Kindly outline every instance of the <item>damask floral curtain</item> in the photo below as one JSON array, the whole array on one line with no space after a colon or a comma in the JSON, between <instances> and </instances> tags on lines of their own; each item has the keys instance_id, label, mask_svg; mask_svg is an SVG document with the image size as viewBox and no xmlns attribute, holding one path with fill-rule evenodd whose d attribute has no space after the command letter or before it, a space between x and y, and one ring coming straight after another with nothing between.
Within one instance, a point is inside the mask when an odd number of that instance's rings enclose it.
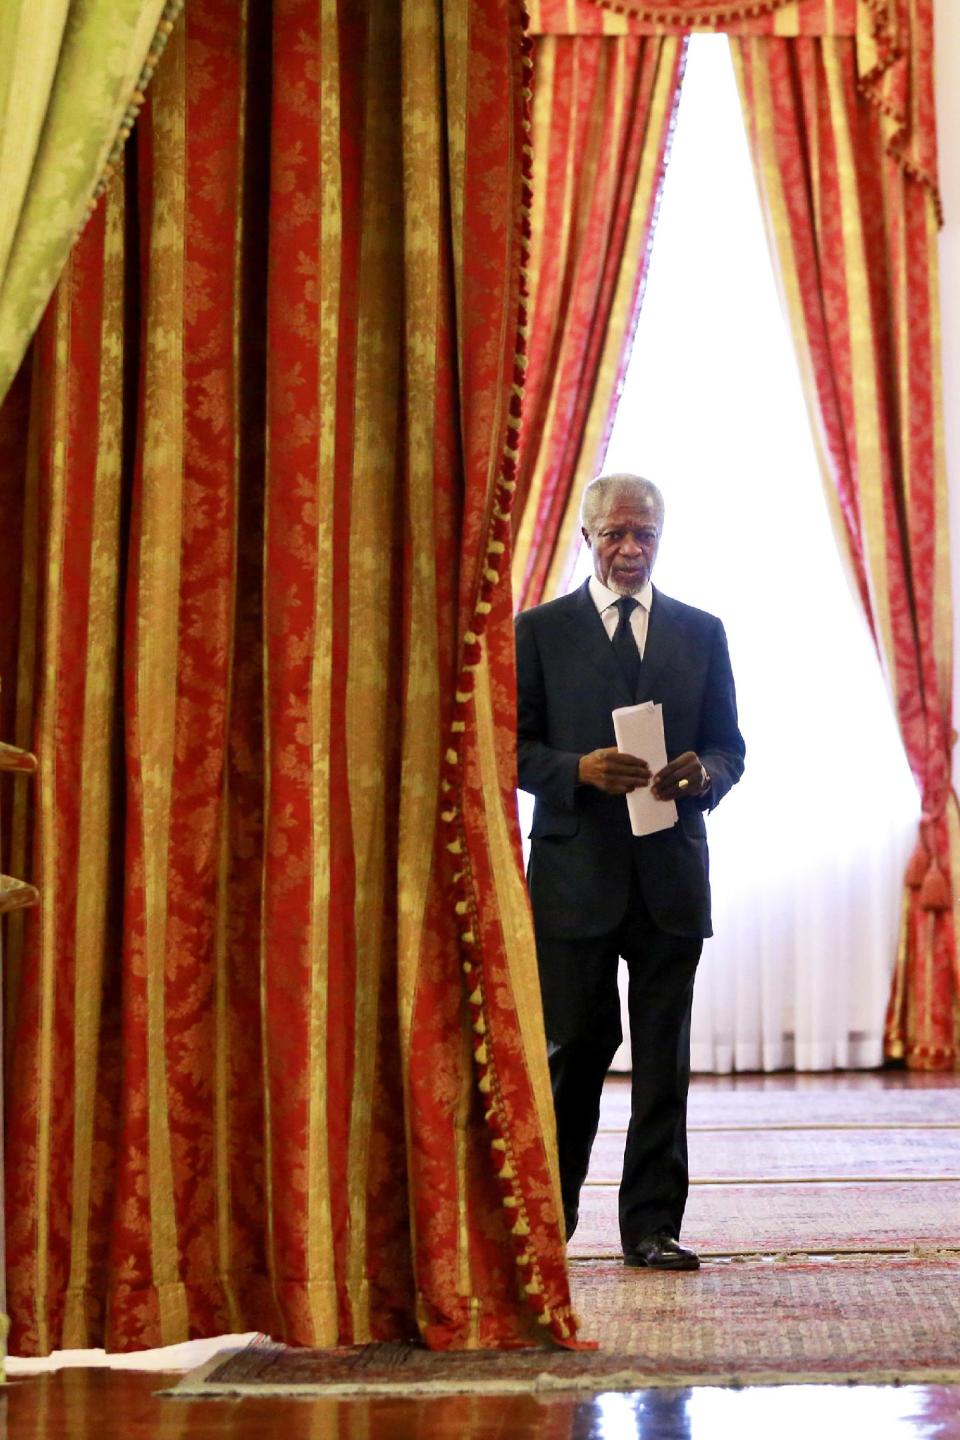
<instances>
[{"instance_id":1,"label":"damask floral curtain","mask_svg":"<svg viewBox=\"0 0 960 1440\"><path fill-rule=\"evenodd\" d=\"M299 1344L419 1336L435 1348L573 1342L535 957L514 818L512 614L508 583L530 204L522 126L529 79L519 6L500 0L406 3L280 1L243 12L225 0L193 0L171 38L121 168L75 249L0 421L3 611L18 621L0 651L15 677L2 723L41 756L35 803L20 795L10 822L17 862L41 885L42 909L10 927L7 1196L12 1350L23 1354L91 1344L126 1350L252 1327Z\"/></svg>"},{"instance_id":2,"label":"damask floral curtain","mask_svg":"<svg viewBox=\"0 0 960 1440\"><path fill-rule=\"evenodd\" d=\"M116 161L183 0L5 0L0 9L0 400L7 390L47 302L77 232Z\"/></svg>"},{"instance_id":3,"label":"damask floral curtain","mask_svg":"<svg viewBox=\"0 0 960 1440\"><path fill-rule=\"evenodd\" d=\"M564 35L573 45L634 44L643 37L680 36L696 29L729 33L776 265L796 345L839 542L850 555L896 711L906 751L924 804L921 834L906 876L902 932L887 1023L887 1054L918 1068L951 1069L960 1059L960 976L955 915L960 893L960 815L950 779L953 742L951 612L939 355L936 235L939 217L933 89L932 0L761 0L761 4L622 0L533 0L530 28L549 45ZM557 494L530 488L519 534L544 535L545 552L525 565L548 577L547 598L564 578L557 547ZM628 334L633 315L623 304L610 312L612 335ZM535 130L535 170L548 165L548 148ZM548 234L540 267L563 242ZM567 497L569 530L575 497L572 487Z\"/></svg>"},{"instance_id":4,"label":"damask floral curtain","mask_svg":"<svg viewBox=\"0 0 960 1440\"><path fill-rule=\"evenodd\" d=\"M595 473L607 443L640 303L684 62L685 41L677 36L538 35L535 50L533 142L535 157L529 356L520 449L514 557L514 585L518 604L523 608L560 589L578 532L574 515L583 486Z\"/></svg>"},{"instance_id":5,"label":"damask floral curtain","mask_svg":"<svg viewBox=\"0 0 960 1440\"><path fill-rule=\"evenodd\" d=\"M887 1053L921 1069L951 1068L960 1056L960 990L953 897L960 896L960 817L950 778L952 744L952 636L946 481L939 363L937 267L938 196L933 152L910 170L902 164L901 128L877 124L875 110L862 101L854 41L840 37L788 43L737 38L732 43L773 250L801 364L809 406L835 503L839 534L852 563L922 803L921 834L906 877L901 937L886 1029ZM923 93L912 104L923 111Z\"/></svg>"}]
</instances>

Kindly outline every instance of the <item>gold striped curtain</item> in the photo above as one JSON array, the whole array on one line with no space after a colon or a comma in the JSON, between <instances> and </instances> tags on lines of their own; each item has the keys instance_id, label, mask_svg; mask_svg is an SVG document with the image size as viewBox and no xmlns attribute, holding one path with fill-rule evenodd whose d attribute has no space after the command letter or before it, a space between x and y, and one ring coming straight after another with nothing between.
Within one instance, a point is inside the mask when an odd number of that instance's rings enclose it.
<instances>
[{"instance_id":1,"label":"gold striped curtain","mask_svg":"<svg viewBox=\"0 0 960 1440\"><path fill-rule=\"evenodd\" d=\"M731 41L773 253L795 342L840 541L852 564L922 802L921 834L905 880L901 937L886 1027L887 1054L920 1069L951 1069L960 1061L960 979L954 905L960 894L960 811L950 782L953 735L951 588L941 382L939 370L938 219L934 144L929 135L911 148L924 162L906 169L898 114L879 112L863 99L856 40L831 36L793 41L737 37ZM933 115L927 91L914 95L913 113Z\"/></svg>"},{"instance_id":2,"label":"gold striped curtain","mask_svg":"<svg viewBox=\"0 0 960 1440\"><path fill-rule=\"evenodd\" d=\"M534 198L529 355L517 498L514 588L521 609L561 592L577 551L579 494L601 466L639 311L685 53L683 38L543 34L536 39L533 121Z\"/></svg>"},{"instance_id":3,"label":"gold striped curtain","mask_svg":"<svg viewBox=\"0 0 960 1440\"><path fill-rule=\"evenodd\" d=\"M19 1354L95 1344L126 1350L250 1328L308 1345L418 1336L435 1348L573 1342L539 994L514 811L512 617L507 579L524 304L523 101L529 80L519 7L504 0L318 5L296 0L241 11L228 0L193 0L171 38L123 166L73 254L10 402L29 411L29 444L0 473L0 504L24 537L17 607L15 729L39 749L37 801L12 817L19 862L42 886L42 911L11 929L8 1220L12 1348Z\"/></svg>"},{"instance_id":4,"label":"gold striped curtain","mask_svg":"<svg viewBox=\"0 0 960 1440\"><path fill-rule=\"evenodd\" d=\"M515 527L514 586L520 608L562 592L573 568L579 543L577 507L580 490L602 467L642 297L673 113L679 96L685 36L696 31L721 31L742 37L849 37L856 42L859 85L903 171L930 183L937 170L932 83L932 0L764 0L529 0L530 26L537 45L533 138L536 200L532 273L533 315Z\"/></svg>"},{"instance_id":5,"label":"gold striped curtain","mask_svg":"<svg viewBox=\"0 0 960 1440\"><path fill-rule=\"evenodd\" d=\"M640 310L674 114L679 98L687 33L696 30L736 29L738 33L789 35L856 32L858 0L768 0L764 5L683 1L655 5L595 0L530 0L530 25L536 40L533 133L535 188L531 282L533 319L514 526L516 535L513 574L517 606L523 608L564 591L579 549L578 499L585 484L601 471Z\"/></svg>"}]
</instances>

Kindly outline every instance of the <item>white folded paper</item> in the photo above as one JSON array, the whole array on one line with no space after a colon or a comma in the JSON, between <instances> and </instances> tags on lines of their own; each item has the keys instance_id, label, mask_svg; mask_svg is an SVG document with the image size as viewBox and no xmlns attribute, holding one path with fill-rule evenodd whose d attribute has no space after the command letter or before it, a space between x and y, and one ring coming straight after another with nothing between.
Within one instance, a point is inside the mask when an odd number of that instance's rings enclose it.
<instances>
[{"instance_id":1,"label":"white folded paper","mask_svg":"<svg viewBox=\"0 0 960 1440\"><path fill-rule=\"evenodd\" d=\"M645 760L654 775L667 764L665 740L661 705L649 701L642 704L614 709L612 716L618 749L637 758ZM677 822L677 810L674 801L656 799L649 786L633 790L626 797L632 832L636 836L648 835L671 827Z\"/></svg>"}]
</instances>

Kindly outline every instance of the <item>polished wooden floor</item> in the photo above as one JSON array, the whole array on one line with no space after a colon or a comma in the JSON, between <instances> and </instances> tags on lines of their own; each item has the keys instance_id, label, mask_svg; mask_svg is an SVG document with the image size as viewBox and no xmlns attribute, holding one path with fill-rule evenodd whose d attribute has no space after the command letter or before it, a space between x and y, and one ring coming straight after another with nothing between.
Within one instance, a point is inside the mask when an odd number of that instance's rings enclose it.
<instances>
[{"instance_id":1,"label":"polished wooden floor","mask_svg":"<svg viewBox=\"0 0 960 1440\"><path fill-rule=\"evenodd\" d=\"M10 1362L11 1379L0 1397L0 1440L67 1437L71 1440L206 1439L282 1436L286 1440L490 1440L669 1440L782 1440L811 1435L816 1440L925 1437L960 1440L960 1386L784 1386L778 1387L661 1389L542 1401L532 1397L446 1397L434 1400L170 1399L155 1392L176 1383L181 1369L201 1362L215 1345L201 1342L144 1357L118 1356L119 1369L107 1363L91 1364L95 1351L73 1357L82 1362L41 1369L41 1362ZM913 1076L897 1071L854 1075L738 1077L734 1080L697 1079L699 1091L805 1089L821 1094L863 1087L885 1092L960 1087L960 1076ZM625 1106L624 1082L611 1081L607 1101L611 1117L619 1115Z\"/></svg>"},{"instance_id":2,"label":"polished wooden floor","mask_svg":"<svg viewBox=\"0 0 960 1440\"><path fill-rule=\"evenodd\" d=\"M541 1402L531 1397L452 1397L432 1401L259 1399L181 1401L156 1397L155 1391L176 1375L103 1369L70 1369L11 1382L0 1402L0 1436L33 1440L254 1440L275 1435L286 1440L501 1440L717 1440L890 1440L894 1437L960 1438L960 1391L951 1387L785 1387L734 1391L708 1388L598 1395L588 1401L556 1400Z\"/></svg>"}]
</instances>

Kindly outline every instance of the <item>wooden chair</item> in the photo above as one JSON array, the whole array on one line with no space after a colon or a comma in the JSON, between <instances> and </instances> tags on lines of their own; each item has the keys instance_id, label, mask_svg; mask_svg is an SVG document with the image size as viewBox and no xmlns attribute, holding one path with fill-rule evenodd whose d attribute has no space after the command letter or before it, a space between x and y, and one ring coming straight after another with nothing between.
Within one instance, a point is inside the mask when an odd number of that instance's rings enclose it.
<instances>
[{"instance_id":1,"label":"wooden chair","mask_svg":"<svg viewBox=\"0 0 960 1440\"><path fill-rule=\"evenodd\" d=\"M39 893L33 885L0 872L0 915L22 908L27 908L38 903ZM0 741L0 771L17 775L32 775L37 769L37 758L31 753ZM2 851L0 851L0 863L2 863Z\"/></svg>"}]
</instances>

